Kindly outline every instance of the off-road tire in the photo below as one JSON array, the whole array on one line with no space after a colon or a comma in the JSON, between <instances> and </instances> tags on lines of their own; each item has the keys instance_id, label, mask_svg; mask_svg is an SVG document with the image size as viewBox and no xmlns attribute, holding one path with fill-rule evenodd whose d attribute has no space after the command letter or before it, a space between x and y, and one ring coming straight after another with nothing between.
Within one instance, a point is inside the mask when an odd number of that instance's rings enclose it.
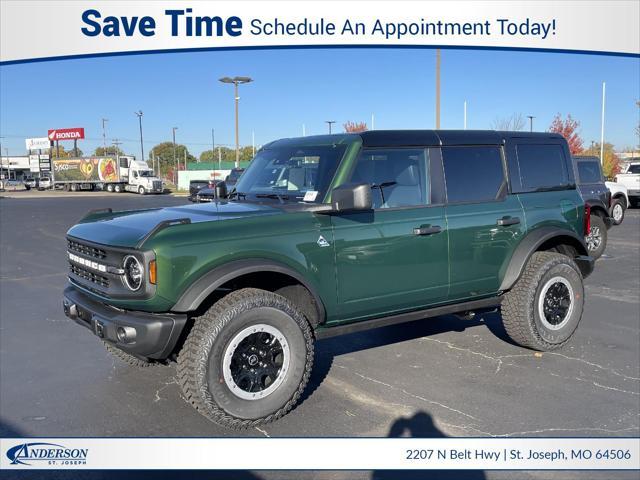
<instances>
[{"instance_id":1,"label":"off-road tire","mask_svg":"<svg viewBox=\"0 0 640 480\"><path fill-rule=\"evenodd\" d=\"M625 200L622 198L617 198L612 201L611 210L611 217L612 215L614 225L619 225L623 222L625 213L627 206ZM619 218L616 218L616 214L621 211Z\"/></svg>"},{"instance_id":2,"label":"off-road tire","mask_svg":"<svg viewBox=\"0 0 640 480\"><path fill-rule=\"evenodd\" d=\"M146 360L139 358L124 351L118 348L107 342L103 342L107 351L114 356L123 362L131 366L139 368L144 368L160 366L164 366L164 363L152 360Z\"/></svg>"},{"instance_id":3,"label":"off-road tire","mask_svg":"<svg viewBox=\"0 0 640 480\"><path fill-rule=\"evenodd\" d=\"M606 248L607 240L608 236L607 227L602 217L595 214L591 214L590 218L590 222L591 228L590 233L596 229L600 237L600 241L599 245L595 248L590 247L588 240L588 236L585 237L585 241L587 244L589 255L596 259L600 258L600 257L604 252Z\"/></svg>"},{"instance_id":4,"label":"off-road tire","mask_svg":"<svg viewBox=\"0 0 640 480\"><path fill-rule=\"evenodd\" d=\"M528 261L521 276L511 290L504 295L501 307L503 325L508 335L516 344L536 350L548 351L560 348L567 343L575 331L581 318L584 304L584 289L581 272L573 260L567 256L558 253L546 252L535 252ZM561 277L569 282L573 292L572 304L573 308L565 325L558 330L553 331L545 327L541 320L539 309L539 299L546 282L555 277Z\"/></svg>"},{"instance_id":5,"label":"off-road tire","mask_svg":"<svg viewBox=\"0 0 640 480\"><path fill-rule=\"evenodd\" d=\"M200 413L217 424L234 429L243 429L275 421L290 411L298 401L310 377L314 356L314 343L313 332L304 315L282 296L264 290L245 288L226 295L201 316L196 318L177 359L177 377L186 398ZM234 336L244 329L259 323L276 326L283 334L290 349L291 361L281 384L270 395L258 400L245 400L232 393L223 376L222 367L223 358Z\"/></svg>"}]
</instances>

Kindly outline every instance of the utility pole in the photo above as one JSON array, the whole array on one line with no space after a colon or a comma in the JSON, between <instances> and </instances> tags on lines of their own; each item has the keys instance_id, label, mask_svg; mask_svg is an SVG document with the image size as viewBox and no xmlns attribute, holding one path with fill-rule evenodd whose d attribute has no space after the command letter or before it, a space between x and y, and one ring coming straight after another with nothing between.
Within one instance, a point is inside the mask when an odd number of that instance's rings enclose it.
<instances>
[{"instance_id":1,"label":"utility pole","mask_svg":"<svg viewBox=\"0 0 640 480\"><path fill-rule=\"evenodd\" d=\"M528 117L530 121L530 132L533 132L533 119L537 117L531 115L527 115L527 119Z\"/></svg>"},{"instance_id":2,"label":"utility pole","mask_svg":"<svg viewBox=\"0 0 640 480\"><path fill-rule=\"evenodd\" d=\"M119 148L119 146L123 143L117 138L113 138L112 141L112 145L114 146L115 150L116 158L118 161L119 164ZM118 169L119 167L119 165L118 165Z\"/></svg>"},{"instance_id":3,"label":"utility pole","mask_svg":"<svg viewBox=\"0 0 640 480\"><path fill-rule=\"evenodd\" d=\"M463 107L464 110L463 115L463 127L465 131L467 128L467 102L465 99Z\"/></svg>"},{"instance_id":4,"label":"utility pole","mask_svg":"<svg viewBox=\"0 0 640 480\"><path fill-rule=\"evenodd\" d=\"M133 112L138 116L139 122L140 143L141 151L141 161L145 161L144 156L143 139L142 122L143 113L140 109L138 112Z\"/></svg>"},{"instance_id":5,"label":"utility pole","mask_svg":"<svg viewBox=\"0 0 640 480\"><path fill-rule=\"evenodd\" d=\"M602 101L601 124L601 131L600 154L600 158L601 164L603 164L604 154L604 134L605 112L606 88L606 83L602 81Z\"/></svg>"},{"instance_id":6,"label":"utility pole","mask_svg":"<svg viewBox=\"0 0 640 480\"><path fill-rule=\"evenodd\" d=\"M173 149L173 161L175 173L174 174L174 184L177 188L178 176L178 172L177 174L178 166L176 162L176 146L175 133L177 129L177 127L173 127L172 129Z\"/></svg>"},{"instance_id":7,"label":"utility pole","mask_svg":"<svg viewBox=\"0 0 640 480\"><path fill-rule=\"evenodd\" d=\"M329 120L324 122L328 124L329 135L330 134L332 134L332 124L336 123L337 122L333 120Z\"/></svg>"},{"instance_id":8,"label":"utility pole","mask_svg":"<svg viewBox=\"0 0 640 480\"><path fill-rule=\"evenodd\" d=\"M252 131L252 158L255 157L255 133L256 132Z\"/></svg>"},{"instance_id":9,"label":"utility pole","mask_svg":"<svg viewBox=\"0 0 640 480\"><path fill-rule=\"evenodd\" d=\"M106 124L108 121L108 119L104 118L101 119L102 123L102 127L103 143L103 155L107 155L106 144L106 127L105 129Z\"/></svg>"},{"instance_id":10,"label":"utility pole","mask_svg":"<svg viewBox=\"0 0 640 480\"><path fill-rule=\"evenodd\" d=\"M232 78L228 77L220 78L219 81L223 83L234 84L235 106L235 132L236 154L235 167L238 168L239 166L240 153L239 150L239 102L238 85L241 84L249 83L254 80L249 77L242 77L236 76Z\"/></svg>"},{"instance_id":11,"label":"utility pole","mask_svg":"<svg viewBox=\"0 0 640 480\"><path fill-rule=\"evenodd\" d=\"M440 129L440 92L441 88L440 81L441 59L441 53L440 49L436 49L436 103L435 112L436 120L435 118L436 124L436 129Z\"/></svg>"},{"instance_id":12,"label":"utility pole","mask_svg":"<svg viewBox=\"0 0 640 480\"><path fill-rule=\"evenodd\" d=\"M221 169L221 147L218 147L218 160L219 168L217 169Z\"/></svg>"},{"instance_id":13,"label":"utility pole","mask_svg":"<svg viewBox=\"0 0 640 480\"><path fill-rule=\"evenodd\" d=\"M372 113L371 116L371 130L374 130L375 128L375 114Z\"/></svg>"}]
</instances>

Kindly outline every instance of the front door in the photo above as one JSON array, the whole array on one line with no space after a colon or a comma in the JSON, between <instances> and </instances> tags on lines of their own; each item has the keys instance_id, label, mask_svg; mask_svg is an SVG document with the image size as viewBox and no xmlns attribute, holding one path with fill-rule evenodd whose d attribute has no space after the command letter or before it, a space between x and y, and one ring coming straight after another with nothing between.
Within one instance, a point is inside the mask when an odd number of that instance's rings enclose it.
<instances>
[{"instance_id":1,"label":"front door","mask_svg":"<svg viewBox=\"0 0 640 480\"><path fill-rule=\"evenodd\" d=\"M406 148L380 149L363 149L349 180L354 183L368 183L372 185L373 210L368 212L343 213L332 216L335 246L338 303L340 307L340 321L363 319L371 316L418 308L445 301L448 293L448 232L442 203L434 204L430 169L429 148Z\"/></svg>"}]
</instances>

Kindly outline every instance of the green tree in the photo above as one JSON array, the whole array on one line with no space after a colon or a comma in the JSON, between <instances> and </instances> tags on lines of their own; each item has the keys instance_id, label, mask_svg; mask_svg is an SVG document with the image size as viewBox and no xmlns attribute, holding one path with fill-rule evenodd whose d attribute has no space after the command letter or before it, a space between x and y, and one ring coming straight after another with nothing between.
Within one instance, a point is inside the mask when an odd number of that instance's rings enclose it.
<instances>
[{"instance_id":1,"label":"green tree","mask_svg":"<svg viewBox=\"0 0 640 480\"><path fill-rule=\"evenodd\" d=\"M81 149L77 148L77 156L75 152L72 147L69 151L65 150L64 145L59 145L58 149L54 144L51 150L51 158L67 158L82 157L83 153Z\"/></svg>"},{"instance_id":2,"label":"green tree","mask_svg":"<svg viewBox=\"0 0 640 480\"><path fill-rule=\"evenodd\" d=\"M220 159L223 161L230 161L235 160L235 150L231 149L227 147L216 147L215 152L209 149L202 152L199 157L201 162L218 162L218 150L220 150Z\"/></svg>"},{"instance_id":3,"label":"green tree","mask_svg":"<svg viewBox=\"0 0 640 480\"><path fill-rule=\"evenodd\" d=\"M172 142L163 142L153 147L149 153L149 161L155 157L159 160L161 175L169 177L173 175L174 169L183 170L185 161L185 151L186 153L187 163L193 162L197 161L195 157L189 153L187 147L181 144L175 144L175 164L174 161L174 147Z\"/></svg>"},{"instance_id":4,"label":"green tree","mask_svg":"<svg viewBox=\"0 0 640 480\"><path fill-rule=\"evenodd\" d=\"M93 155L98 156L111 156L124 155L124 153L119 147L113 146L107 146L106 148L102 147L97 147L94 152Z\"/></svg>"}]
</instances>

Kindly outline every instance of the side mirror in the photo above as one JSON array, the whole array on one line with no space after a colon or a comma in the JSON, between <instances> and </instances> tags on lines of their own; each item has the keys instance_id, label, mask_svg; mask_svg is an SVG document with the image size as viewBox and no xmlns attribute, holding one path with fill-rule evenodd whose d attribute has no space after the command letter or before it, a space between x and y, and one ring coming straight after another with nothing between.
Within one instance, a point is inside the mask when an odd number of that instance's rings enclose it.
<instances>
[{"instance_id":1,"label":"side mirror","mask_svg":"<svg viewBox=\"0 0 640 480\"><path fill-rule=\"evenodd\" d=\"M337 187L332 190L332 202L333 210L338 212L347 211L366 211L372 209L372 198L371 185L364 183L360 184L348 184Z\"/></svg>"},{"instance_id":2,"label":"side mirror","mask_svg":"<svg viewBox=\"0 0 640 480\"><path fill-rule=\"evenodd\" d=\"M227 198L228 195L226 183L224 181L216 183L215 188L215 197L219 199L223 198Z\"/></svg>"}]
</instances>

